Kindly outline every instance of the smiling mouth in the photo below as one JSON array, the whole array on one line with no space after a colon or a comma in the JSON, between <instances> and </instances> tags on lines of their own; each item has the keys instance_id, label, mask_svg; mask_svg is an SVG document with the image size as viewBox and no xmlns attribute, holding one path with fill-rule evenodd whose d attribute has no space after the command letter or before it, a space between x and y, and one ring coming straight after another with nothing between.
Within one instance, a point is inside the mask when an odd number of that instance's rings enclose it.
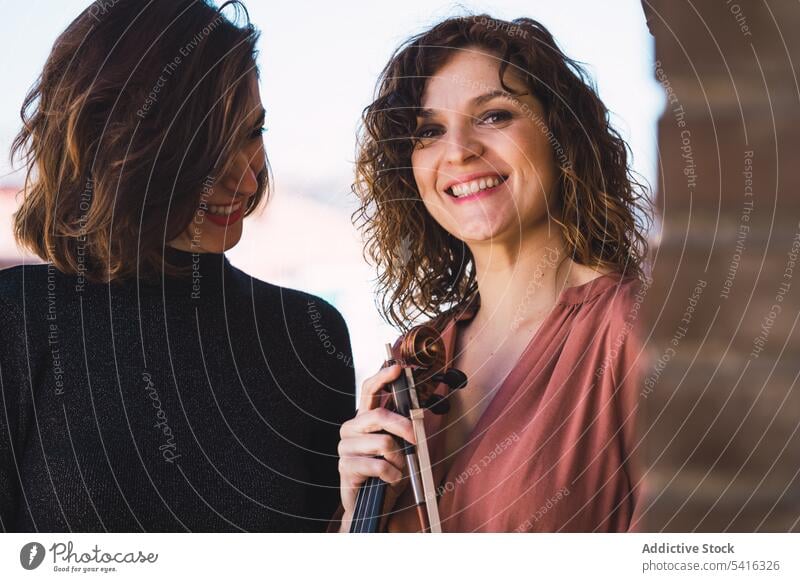
<instances>
[{"instance_id":1,"label":"smiling mouth","mask_svg":"<svg viewBox=\"0 0 800 582\"><path fill-rule=\"evenodd\" d=\"M474 195L487 190L493 189L506 181L508 177L506 176L496 175L483 177L463 183L454 185L444 190L448 195L457 198L462 198Z\"/></svg>"},{"instance_id":2,"label":"smiling mouth","mask_svg":"<svg viewBox=\"0 0 800 582\"><path fill-rule=\"evenodd\" d=\"M227 226L234 223L240 219L244 213L243 202L241 200L232 204L220 205L208 205L205 215L210 222L219 226Z\"/></svg>"},{"instance_id":3,"label":"smiling mouth","mask_svg":"<svg viewBox=\"0 0 800 582\"><path fill-rule=\"evenodd\" d=\"M239 210L242 206L242 201L238 201L232 204L218 205L208 205L208 209L207 212L216 216L227 216Z\"/></svg>"}]
</instances>

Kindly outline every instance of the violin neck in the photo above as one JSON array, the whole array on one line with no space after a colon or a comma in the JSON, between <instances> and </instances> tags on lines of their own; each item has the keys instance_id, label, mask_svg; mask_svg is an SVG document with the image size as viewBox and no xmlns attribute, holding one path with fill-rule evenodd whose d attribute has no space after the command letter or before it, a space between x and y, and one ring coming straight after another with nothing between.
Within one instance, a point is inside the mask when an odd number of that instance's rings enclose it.
<instances>
[{"instance_id":1,"label":"violin neck","mask_svg":"<svg viewBox=\"0 0 800 582\"><path fill-rule=\"evenodd\" d=\"M370 477L361 487L357 495L355 509L353 519L351 524L350 533L377 533L380 524L385 497L387 484L376 477Z\"/></svg>"}]
</instances>

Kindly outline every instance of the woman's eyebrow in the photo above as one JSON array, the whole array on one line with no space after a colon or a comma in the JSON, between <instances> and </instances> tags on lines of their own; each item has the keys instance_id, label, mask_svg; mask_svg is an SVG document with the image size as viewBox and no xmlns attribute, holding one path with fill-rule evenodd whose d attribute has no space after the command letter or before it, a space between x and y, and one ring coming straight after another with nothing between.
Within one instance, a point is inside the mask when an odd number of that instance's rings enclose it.
<instances>
[{"instance_id":1,"label":"woman's eyebrow","mask_svg":"<svg viewBox=\"0 0 800 582\"><path fill-rule=\"evenodd\" d=\"M503 98L514 101L520 97L529 94L528 92L515 94L509 92L509 91L498 89L494 89L472 99L470 105L478 107L496 98ZM417 114L417 117L423 119L428 119L434 117L436 114L435 110L426 108L427 109L420 109Z\"/></svg>"},{"instance_id":2,"label":"woman's eyebrow","mask_svg":"<svg viewBox=\"0 0 800 582\"><path fill-rule=\"evenodd\" d=\"M429 109L425 109L418 110L417 117L423 119L428 119L434 117L436 114L434 110L433 109Z\"/></svg>"},{"instance_id":3,"label":"woman's eyebrow","mask_svg":"<svg viewBox=\"0 0 800 582\"><path fill-rule=\"evenodd\" d=\"M484 104L487 102L499 97L511 100L517 100L521 96L529 94L527 93L512 94L508 91L499 89L494 89L476 97L472 101L473 106L479 106Z\"/></svg>"}]
</instances>

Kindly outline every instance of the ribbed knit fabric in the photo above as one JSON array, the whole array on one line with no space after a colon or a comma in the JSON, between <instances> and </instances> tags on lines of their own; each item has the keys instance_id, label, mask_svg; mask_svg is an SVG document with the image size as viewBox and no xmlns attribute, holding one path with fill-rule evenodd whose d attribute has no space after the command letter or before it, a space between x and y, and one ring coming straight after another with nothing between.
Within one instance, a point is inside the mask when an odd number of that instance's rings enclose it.
<instances>
[{"instance_id":1,"label":"ribbed knit fabric","mask_svg":"<svg viewBox=\"0 0 800 582\"><path fill-rule=\"evenodd\" d=\"M0 272L0 526L5 531L79 532L196 531L323 531L338 502L337 449L339 425L353 415L354 377L349 336L341 314L317 297L256 280L232 266L223 254L194 254L168 249L170 258L188 267L187 276L94 285L45 265L13 267Z\"/></svg>"}]
</instances>

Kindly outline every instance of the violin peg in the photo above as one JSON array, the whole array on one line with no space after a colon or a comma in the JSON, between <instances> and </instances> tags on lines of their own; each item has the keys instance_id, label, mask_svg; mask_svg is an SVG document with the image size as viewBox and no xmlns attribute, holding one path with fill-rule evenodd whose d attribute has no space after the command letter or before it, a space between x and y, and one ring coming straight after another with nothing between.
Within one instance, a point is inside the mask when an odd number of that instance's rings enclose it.
<instances>
[{"instance_id":1,"label":"violin peg","mask_svg":"<svg viewBox=\"0 0 800 582\"><path fill-rule=\"evenodd\" d=\"M458 369L452 368L446 371L441 381L446 384L452 390L456 390L464 388L467 384L467 376Z\"/></svg>"},{"instance_id":2,"label":"violin peg","mask_svg":"<svg viewBox=\"0 0 800 582\"><path fill-rule=\"evenodd\" d=\"M426 408L430 409L434 414L441 415L446 414L450 409L450 403L446 398L436 394L432 394L426 403Z\"/></svg>"}]
</instances>

